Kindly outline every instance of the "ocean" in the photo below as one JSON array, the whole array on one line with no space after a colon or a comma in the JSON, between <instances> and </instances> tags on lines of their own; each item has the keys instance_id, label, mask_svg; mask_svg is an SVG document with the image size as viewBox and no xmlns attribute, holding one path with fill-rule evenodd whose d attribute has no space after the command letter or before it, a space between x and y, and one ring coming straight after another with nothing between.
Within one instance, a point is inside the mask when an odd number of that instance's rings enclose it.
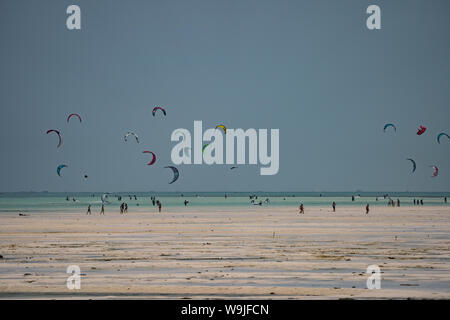
<instances>
[{"instance_id":1,"label":"ocean","mask_svg":"<svg viewBox=\"0 0 450 320\"><path fill-rule=\"evenodd\" d=\"M330 207L333 201L339 206L364 206L368 203L372 206L387 206L388 197L396 201L400 199L401 205L413 205L413 199L423 199L425 206L450 205L444 202L444 197L450 198L450 192L433 193L429 192L393 192L389 193L377 192L160 192L112 192L107 194L105 208L113 208L117 211L122 201L128 204L128 211L150 209L154 208L150 196L155 196L162 204L163 208L170 207L184 207L184 200L189 201L188 207L194 208L199 207L220 207L224 208L243 207L257 207L261 200L263 206L289 206L297 208L301 202L305 207L320 206ZM0 193L0 212L43 212L56 211L67 212L86 211L88 205L91 205L93 212L102 205L102 193L87 193L18 192L16 193ZM257 199L253 198L251 203L250 195L256 195ZM355 197L353 202L351 196ZM388 194L387 198L383 197Z\"/></svg>"}]
</instances>

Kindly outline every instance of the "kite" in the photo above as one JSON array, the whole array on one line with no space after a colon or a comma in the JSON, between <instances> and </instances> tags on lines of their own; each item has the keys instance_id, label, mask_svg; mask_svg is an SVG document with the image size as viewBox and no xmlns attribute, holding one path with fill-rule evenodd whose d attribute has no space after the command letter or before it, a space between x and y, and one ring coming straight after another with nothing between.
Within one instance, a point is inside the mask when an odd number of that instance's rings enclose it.
<instances>
[{"instance_id":1,"label":"kite","mask_svg":"<svg viewBox=\"0 0 450 320\"><path fill-rule=\"evenodd\" d=\"M447 134L443 132L441 133L437 136L437 140L440 145L440 138L443 136L445 136L450 139L450 136Z\"/></svg>"},{"instance_id":2,"label":"kite","mask_svg":"<svg viewBox=\"0 0 450 320\"><path fill-rule=\"evenodd\" d=\"M238 167L234 166L229 169L231 170L236 169Z\"/></svg>"},{"instance_id":3,"label":"kite","mask_svg":"<svg viewBox=\"0 0 450 320\"><path fill-rule=\"evenodd\" d=\"M142 152L144 153L148 153L152 154L153 158L152 159L149 163L146 164L148 165L152 165L154 164L156 160L156 156L153 152L146 150Z\"/></svg>"},{"instance_id":4,"label":"kite","mask_svg":"<svg viewBox=\"0 0 450 320\"><path fill-rule=\"evenodd\" d=\"M61 176L61 169L69 166L66 166L68 165L62 164L57 167L57 172L58 176L62 177Z\"/></svg>"},{"instance_id":5,"label":"kite","mask_svg":"<svg viewBox=\"0 0 450 320\"><path fill-rule=\"evenodd\" d=\"M166 110L164 108L157 106L158 107L154 107L154 109L152 111L152 115L155 116L156 114L156 112L158 109L162 111L165 117L166 115Z\"/></svg>"},{"instance_id":6,"label":"kite","mask_svg":"<svg viewBox=\"0 0 450 320\"><path fill-rule=\"evenodd\" d=\"M67 117L67 122L70 122L68 121L72 118L71 117L75 116L78 117L80 124L82 121L81 116L79 114L73 113L71 114Z\"/></svg>"},{"instance_id":7,"label":"kite","mask_svg":"<svg viewBox=\"0 0 450 320\"><path fill-rule=\"evenodd\" d=\"M179 177L179 172L177 168L172 166L167 166L163 168L170 168L172 170L174 175L172 181L168 183L171 184L176 181Z\"/></svg>"},{"instance_id":8,"label":"kite","mask_svg":"<svg viewBox=\"0 0 450 320\"><path fill-rule=\"evenodd\" d=\"M137 143L139 143L139 141L138 137L135 133L131 132L127 132L124 137L125 141L127 141L128 136L133 135L135 138Z\"/></svg>"},{"instance_id":9,"label":"kite","mask_svg":"<svg viewBox=\"0 0 450 320\"><path fill-rule=\"evenodd\" d=\"M394 125L390 123L389 123L385 125L383 131L386 132L386 129L389 127L393 127L395 132L396 130L396 129L395 125Z\"/></svg>"},{"instance_id":10,"label":"kite","mask_svg":"<svg viewBox=\"0 0 450 320\"><path fill-rule=\"evenodd\" d=\"M227 130L225 126L220 124L215 127L217 130L217 128L221 128L224 132L226 135L226 130Z\"/></svg>"},{"instance_id":11,"label":"kite","mask_svg":"<svg viewBox=\"0 0 450 320\"><path fill-rule=\"evenodd\" d=\"M205 144L202 148L202 152L203 154L207 146L209 146L209 143L207 144Z\"/></svg>"},{"instance_id":12,"label":"kite","mask_svg":"<svg viewBox=\"0 0 450 320\"><path fill-rule=\"evenodd\" d=\"M418 131L417 130L417 135L421 135L426 131L426 127L422 126L421 124L420 127Z\"/></svg>"},{"instance_id":13,"label":"kite","mask_svg":"<svg viewBox=\"0 0 450 320\"><path fill-rule=\"evenodd\" d=\"M408 158L405 160L408 160L412 162L413 166L412 172L415 172L416 168L416 162L412 159Z\"/></svg>"},{"instance_id":14,"label":"kite","mask_svg":"<svg viewBox=\"0 0 450 320\"><path fill-rule=\"evenodd\" d=\"M59 141L57 147L60 147L62 143L62 139L59 131L58 130L50 129L52 130L48 130L46 133L48 134L52 132L55 132L58 136Z\"/></svg>"},{"instance_id":15,"label":"kite","mask_svg":"<svg viewBox=\"0 0 450 320\"><path fill-rule=\"evenodd\" d=\"M104 193L101 197L101 200L103 204L107 204L110 202L106 200L108 197L108 193Z\"/></svg>"},{"instance_id":16,"label":"kite","mask_svg":"<svg viewBox=\"0 0 450 320\"><path fill-rule=\"evenodd\" d=\"M432 167L434 170L432 176L433 177L439 176L438 175L438 171L439 171L437 166L429 166Z\"/></svg>"}]
</instances>

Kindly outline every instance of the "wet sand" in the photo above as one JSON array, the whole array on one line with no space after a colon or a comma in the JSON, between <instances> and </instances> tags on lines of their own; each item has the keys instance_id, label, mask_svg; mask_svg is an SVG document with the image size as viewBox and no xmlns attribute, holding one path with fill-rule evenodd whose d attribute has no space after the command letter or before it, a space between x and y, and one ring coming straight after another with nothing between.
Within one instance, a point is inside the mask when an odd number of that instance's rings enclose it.
<instances>
[{"instance_id":1,"label":"wet sand","mask_svg":"<svg viewBox=\"0 0 450 320\"><path fill-rule=\"evenodd\" d=\"M179 208L161 213L140 211L121 215L107 207L105 216L86 216L84 212L62 213L29 213L26 217L15 213L0 213L0 298L5 299L88 299L92 298L175 299L384 299L428 298L429 299L450 299L450 207L373 207L367 216L363 207L338 207L336 213L332 213L330 208L306 208L305 215L299 215L297 208L269 207L242 208ZM69 290L66 285L66 267L77 264L81 269L81 290ZM378 265L381 269L381 289L366 289L366 270L369 265Z\"/></svg>"}]
</instances>

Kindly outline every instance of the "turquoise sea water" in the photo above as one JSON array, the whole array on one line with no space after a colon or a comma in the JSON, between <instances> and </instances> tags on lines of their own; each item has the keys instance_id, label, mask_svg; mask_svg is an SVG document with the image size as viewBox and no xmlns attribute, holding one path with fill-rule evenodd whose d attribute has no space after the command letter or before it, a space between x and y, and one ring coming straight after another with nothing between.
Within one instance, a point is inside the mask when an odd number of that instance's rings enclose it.
<instances>
[{"instance_id":1,"label":"turquoise sea water","mask_svg":"<svg viewBox=\"0 0 450 320\"><path fill-rule=\"evenodd\" d=\"M188 200L190 208L201 207L253 207L254 205L250 202L249 195L258 195L256 202L263 201L262 206L288 206L297 207L301 201L306 207L315 206L330 206L334 200L338 206L363 206L368 203L372 206L386 206L388 200L383 198L384 192L362 192L358 193L346 192L321 193L317 192L262 192L258 193L244 192L235 193L223 192L156 193L146 192L114 192L108 194L106 208L110 207L118 210L121 203L126 202L131 212L135 208L143 209L153 207L150 197L154 196L161 201L163 207L184 207L184 200ZM24 192L20 193L0 193L0 212L35 212L58 211L84 211L90 203L94 211L102 205L101 197L103 193L63 193L33 192ZM450 193L423 193L393 192L388 195L395 201L400 198L401 205L413 205L413 199L423 199L425 206L450 205L443 202L446 196L450 203ZM269 203L264 202L265 198L269 198ZM351 201L352 196L355 196L355 201ZM118 200L118 195L122 197L121 201Z\"/></svg>"}]
</instances>

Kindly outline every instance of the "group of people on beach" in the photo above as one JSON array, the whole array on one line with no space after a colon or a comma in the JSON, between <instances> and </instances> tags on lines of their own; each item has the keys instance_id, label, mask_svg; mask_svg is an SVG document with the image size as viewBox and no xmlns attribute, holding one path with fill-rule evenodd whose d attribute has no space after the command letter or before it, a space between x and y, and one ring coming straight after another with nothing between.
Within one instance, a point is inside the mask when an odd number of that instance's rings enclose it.
<instances>
[{"instance_id":1,"label":"group of people on beach","mask_svg":"<svg viewBox=\"0 0 450 320\"><path fill-rule=\"evenodd\" d=\"M158 207L158 211L161 212L162 204L159 200L155 199L157 198L153 196L152 195L151 200L154 207L156 205ZM185 202L185 206L187 205Z\"/></svg>"},{"instance_id":2,"label":"group of people on beach","mask_svg":"<svg viewBox=\"0 0 450 320\"><path fill-rule=\"evenodd\" d=\"M100 213L98 214L103 215L105 214L104 204L102 204ZM87 215L91 215L92 211L91 213L91 205L88 205L87 211L86 213Z\"/></svg>"},{"instance_id":3,"label":"group of people on beach","mask_svg":"<svg viewBox=\"0 0 450 320\"><path fill-rule=\"evenodd\" d=\"M126 203L122 203L120 206L120 214L127 213L128 213L128 204Z\"/></svg>"},{"instance_id":4,"label":"group of people on beach","mask_svg":"<svg viewBox=\"0 0 450 320\"><path fill-rule=\"evenodd\" d=\"M162 203L154 197L152 195L151 199L153 206L157 206L158 207L158 211L161 212L162 207ZM120 206L120 214L128 213L128 204L124 202L122 202ZM91 206L89 203L87 210L86 215L91 215L92 213ZM104 215L105 211L104 204L101 205L100 215ZM119 201L123 198L121 196L116 196ZM185 200L185 207L189 202L190 201ZM135 200L137 200L137 196L134 196ZM130 200L131 199L133 197L129 196Z\"/></svg>"},{"instance_id":5,"label":"group of people on beach","mask_svg":"<svg viewBox=\"0 0 450 320\"><path fill-rule=\"evenodd\" d=\"M299 212L300 214L304 214L305 213L304 211L304 207L303 203L300 203L299 208ZM332 203L332 212L336 212L336 203L334 200ZM366 214L370 213L369 212L369 204L367 203L365 210L366 208Z\"/></svg>"},{"instance_id":6,"label":"group of people on beach","mask_svg":"<svg viewBox=\"0 0 450 320\"><path fill-rule=\"evenodd\" d=\"M389 206L395 207L396 206L395 202L396 204L397 202L397 207L400 207L400 201L398 198L396 202L392 199L390 197L387 204Z\"/></svg>"},{"instance_id":7,"label":"group of people on beach","mask_svg":"<svg viewBox=\"0 0 450 320\"><path fill-rule=\"evenodd\" d=\"M267 198L263 201L259 200L257 195L250 195L249 198L251 204L256 205L262 205L263 203L269 204L270 200ZM396 207L394 206L400 207L400 200L399 198L395 201L387 195L383 195L384 199L388 198L388 206ZM158 207L158 212L161 212L162 208L162 204L155 196L151 196L151 200L153 205ZM120 214L128 213L128 204L123 202L120 206ZM423 199L415 199L414 197L413 202L414 205L424 205ZM300 203L299 208L299 213L304 215L305 211L303 203ZM334 200L331 205L332 207L332 212L336 212L336 203ZM104 216L105 212L104 204L102 204L101 209L99 214ZM365 209L367 215L370 211L369 204L367 202ZM89 215L91 214L91 205L88 205L88 208L86 214ZM184 206L188 206L189 202L186 198L184 201ZM447 203L447 197L444 197L444 203ZM118 195L118 199L119 201L123 198ZM352 195L352 201L355 201L355 197ZM137 198L134 194L134 199L137 200ZM67 196L65 200L70 200ZM132 199L131 194L128 198ZM227 196L225 194L225 199ZM378 202L378 197L376 199Z\"/></svg>"}]
</instances>

